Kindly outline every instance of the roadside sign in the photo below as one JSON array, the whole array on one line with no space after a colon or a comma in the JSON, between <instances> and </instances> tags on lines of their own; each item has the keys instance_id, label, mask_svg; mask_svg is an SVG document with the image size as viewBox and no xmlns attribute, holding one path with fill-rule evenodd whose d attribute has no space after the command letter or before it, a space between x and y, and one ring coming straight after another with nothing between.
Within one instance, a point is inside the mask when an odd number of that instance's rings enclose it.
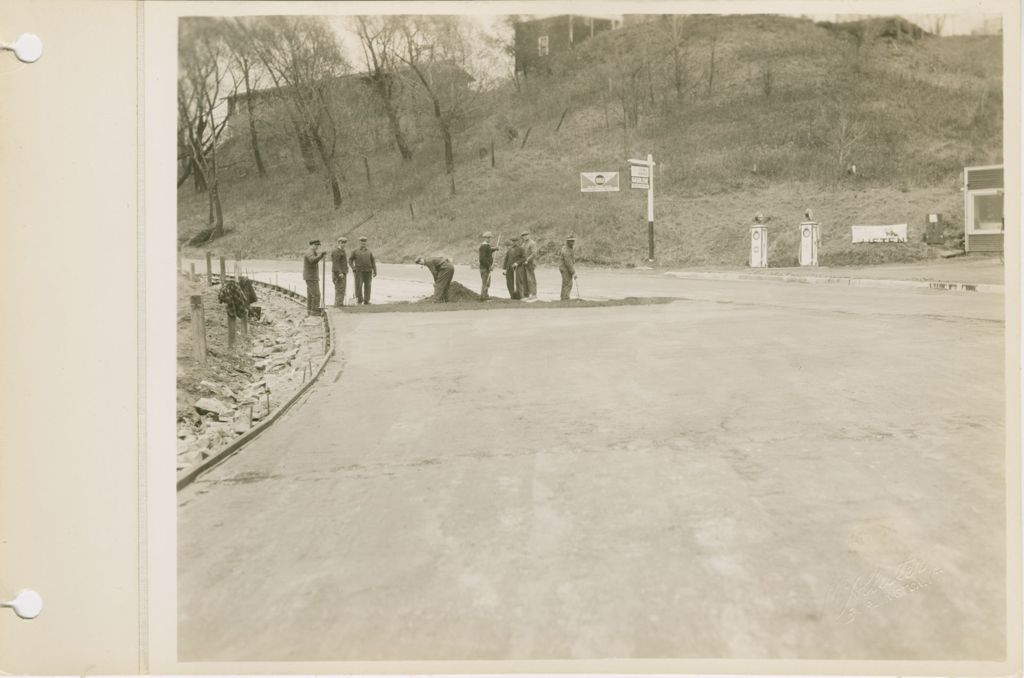
<instances>
[{"instance_id":1,"label":"roadside sign","mask_svg":"<svg viewBox=\"0 0 1024 678\"><path fill-rule=\"evenodd\" d=\"M644 165L631 165L630 170L631 188L646 189L650 189L650 179L651 167Z\"/></svg>"},{"instance_id":2,"label":"roadside sign","mask_svg":"<svg viewBox=\"0 0 1024 678\"><path fill-rule=\"evenodd\" d=\"M602 192L619 191L619 172L583 172L580 174L581 192Z\"/></svg>"},{"instance_id":3,"label":"roadside sign","mask_svg":"<svg viewBox=\"0 0 1024 678\"><path fill-rule=\"evenodd\" d=\"M891 242L895 243L908 241L908 224L897 224L893 225L852 225L852 243L887 243Z\"/></svg>"}]
</instances>

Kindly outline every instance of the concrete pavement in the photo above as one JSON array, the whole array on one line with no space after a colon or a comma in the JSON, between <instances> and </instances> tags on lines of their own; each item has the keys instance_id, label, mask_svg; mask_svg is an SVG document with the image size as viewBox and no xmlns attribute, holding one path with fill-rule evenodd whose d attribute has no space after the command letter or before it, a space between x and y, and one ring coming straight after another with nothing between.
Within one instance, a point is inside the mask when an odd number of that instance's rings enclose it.
<instances>
[{"instance_id":1,"label":"concrete pavement","mask_svg":"<svg viewBox=\"0 0 1024 678\"><path fill-rule=\"evenodd\" d=\"M666 657L926 659L994 659L1004 652L1004 432L1002 300L998 295L675 280L663 275L611 272L591 277L591 294L671 295L681 300L665 306L365 315L333 313L341 348L319 383L277 424L243 451L179 494L179 659L184 660L403 659ZM381 272L398 280L414 271Z\"/></svg>"}]
</instances>

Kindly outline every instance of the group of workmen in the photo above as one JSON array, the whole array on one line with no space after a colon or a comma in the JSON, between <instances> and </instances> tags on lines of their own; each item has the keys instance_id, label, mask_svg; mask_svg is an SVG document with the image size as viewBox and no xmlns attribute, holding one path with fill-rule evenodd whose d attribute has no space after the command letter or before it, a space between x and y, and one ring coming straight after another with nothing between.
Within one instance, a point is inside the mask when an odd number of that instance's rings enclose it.
<instances>
[{"instance_id":1,"label":"group of workmen","mask_svg":"<svg viewBox=\"0 0 1024 678\"><path fill-rule=\"evenodd\" d=\"M348 270L352 269L355 286L355 295L357 304L369 305L373 278L377 276L375 257L367 245L367 237L360 236L360 246L349 255L346 253L347 237L339 237L335 248L330 252L332 281L335 289L334 306L339 307L344 306ZM307 314L312 315L321 315L319 276L319 264L329 253L325 251L320 253L321 240L309 240L309 248L304 255L303 275L307 288Z\"/></svg>"},{"instance_id":2,"label":"group of workmen","mask_svg":"<svg viewBox=\"0 0 1024 678\"><path fill-rule=\"evenodd\" d=\"M334 306L344 306L348 270L353 271L357 304L370 305L372 280L377 274L375 258L367 246L367 237L361 236L359 247L350 254L346 253L347 237L339 237L335 248L329 252L319 251L321 240L309 240L309 248L304 255L303 275L307 288L307 311L309 315L321 315L319 276L319 264L329 253L332 266L331 273L335 291ZM536 262L538 247L528 231L523 231L520 236L512 238L512 244L505 254L502 265L510 298L530 302L537 300ZM420 257L414 260L429 270L434 281L433 302L449 302L449 289L454 276L454 265L446 256ZM492 233L484 232L478 251L482 301L488 300L495 253L500 249L500 237L498 245L491 245ZM559 253L559 268L562 279L560 299L569 301L573 283L576 278L574 245L576 238L570 233Z\"/></svg>"},{"instance_id":3,"label":"group of workmen","mask_svg":"<svg viewBox=\"0 0 1024 678\"><path fill-rule=\"evenodd\" d=\"M512 244L505 254L502 265L510 298L530 302L537 300L536 262L538 247L528 231L523 231L520 236L512 238ZM449 290L454 274L454 266L450 259L444 256L424 257L416 257L416 263L427 267L434 279L434 292L432 300L436 302L449 302ZM478 251L479 270L481 281L480 301L488 300L495 254L501 246L491 244L492 232L484 232ZM562 278L560 300L569 300L573 282L577 277L575 266L575 235L569 235L559 253L559 268Z\"/></svg>"}]
</instances>

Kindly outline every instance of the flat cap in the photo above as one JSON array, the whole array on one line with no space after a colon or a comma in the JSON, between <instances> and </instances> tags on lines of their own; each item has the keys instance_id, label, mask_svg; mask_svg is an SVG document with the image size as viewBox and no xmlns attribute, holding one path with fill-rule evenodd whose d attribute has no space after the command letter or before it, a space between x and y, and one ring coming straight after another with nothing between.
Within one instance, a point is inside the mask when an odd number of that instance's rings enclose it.
<instances>
[{"instance_id":1,"label":"flat cap","mask_svg":"<svg viewBox=\"0 0 1024 678\"><path fill-rule=\"evenodd\" d=\"M343 236L338 238L338 242L342 243L346 243L347 242L347 238Z\"/></svg>"},{"instance_id":2,"label":"flat cap","mask_svg":"<svg viewBox=\"0 0 1024 678\"><path fill-rule=\"evenodd\" d=\"M314 240L310 240L308 244L312 246L313 245L320 245L321 241L318 239L312 239Z\"/></svg>"},{"instance_id":3,"label":"flat cap","mask_svg":"<svg viewBox=\"0 0 1024 678\"><path fill-rule=\"evenodd\" d=\"M487 238L488 238L492 237L492 233L489 231L482 233L482 237Z\"/></svg>"},{"instance_id":4,"label":"flat cap","mask_svg":"<svg viewBox=\"0 0 1024 678\"><path fill-rule=\"evenodd\" d=\"M531 233L528 231L524 231L519 235L522 236L527 236Z\"/></svg>"},{"instance_id":5,"label":"flat cap","mask_svg":"<svg viewBox=\"0 0 1024 678\"><path fill-rule=\"evenodd\" d=\"M367 237L365 236L360 236L359 239L361 241L367 241Z\"/></svg>"},{"instance_id":6,"label":"flat cap","mask_svg":"<svg viewBox=\"0 0 1024 678\"><path fill-rule=\"evenodd\" d=\"M570 233L566 238L567 241L574 241L577 239L576 238L575 234Z\"/></svg>"}]
</instances>

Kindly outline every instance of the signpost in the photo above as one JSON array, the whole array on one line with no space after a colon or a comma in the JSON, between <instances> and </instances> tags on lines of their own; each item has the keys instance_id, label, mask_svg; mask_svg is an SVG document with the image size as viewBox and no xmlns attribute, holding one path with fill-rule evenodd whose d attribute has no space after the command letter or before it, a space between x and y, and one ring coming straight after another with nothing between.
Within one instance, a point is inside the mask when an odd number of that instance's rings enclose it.
<instances>
[{"instance_id":1,"label":"signpost","mask_svg":"<svg viewBox=\"0 0 1024 678\"><path fill-rule=\"evenodd\" d=\"M649 261L654 261L654 167L653 154L648 154L647 159L629 159L631 180L631 188L646 188L648 192L648 219Z\"/></svg>"}]
</instances>

